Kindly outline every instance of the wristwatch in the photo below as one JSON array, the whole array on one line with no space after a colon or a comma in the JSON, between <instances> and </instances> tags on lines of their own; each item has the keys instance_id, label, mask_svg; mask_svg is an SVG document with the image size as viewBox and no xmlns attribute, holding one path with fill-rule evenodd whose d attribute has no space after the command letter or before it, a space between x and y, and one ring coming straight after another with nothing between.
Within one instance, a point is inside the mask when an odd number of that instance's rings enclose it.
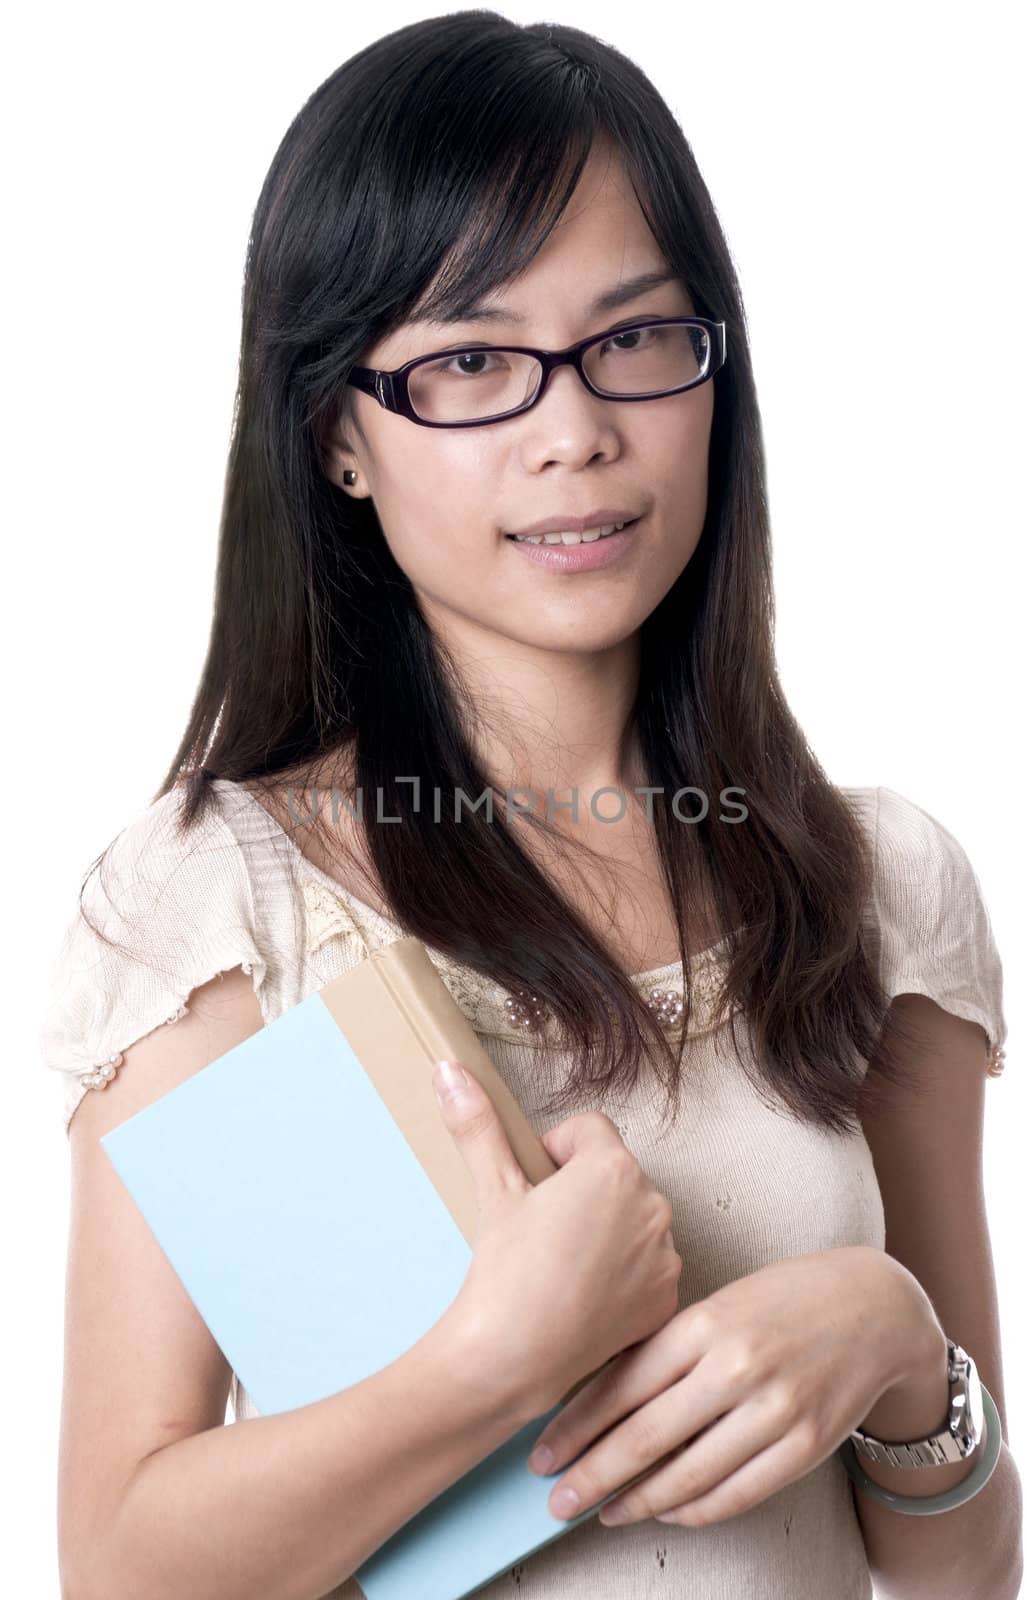
<instances>
[{"instance_id":1,"label":"wristwatch","mask_svg":"<svg viewBox=\"0 0 1027 1600\"><path fill-rule=\"evenodd\" d=\"M853 1430L849 1437L857 1454L869 1460L899 1467L929 1467L966 1460L978 1446L982 1437L984 1414L981 1382L974 1361L957 1343L948 1340L948 1376L950 1388L950 1402L948 1416L942 1430L925 1438L909 1443L886 1442L869 1436L859 1429Z\"/></svg>"}]
</instances>

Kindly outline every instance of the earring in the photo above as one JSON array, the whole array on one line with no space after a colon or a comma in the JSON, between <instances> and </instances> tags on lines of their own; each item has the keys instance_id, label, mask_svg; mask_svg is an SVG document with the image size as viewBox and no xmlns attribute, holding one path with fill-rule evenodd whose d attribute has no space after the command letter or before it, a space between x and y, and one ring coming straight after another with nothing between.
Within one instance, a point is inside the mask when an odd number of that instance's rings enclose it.
<instances>
[{"instance_id":1,"label":"earring","mask_svg":"<svg viewBox=\"0 0 1027 1600\"><path fill-rule=\"evenodd\" d=\"M345 469L343 475L344 484L351 487L356 481L357 474L356 470L350 469Z\"/></svg>"}]
</instances>

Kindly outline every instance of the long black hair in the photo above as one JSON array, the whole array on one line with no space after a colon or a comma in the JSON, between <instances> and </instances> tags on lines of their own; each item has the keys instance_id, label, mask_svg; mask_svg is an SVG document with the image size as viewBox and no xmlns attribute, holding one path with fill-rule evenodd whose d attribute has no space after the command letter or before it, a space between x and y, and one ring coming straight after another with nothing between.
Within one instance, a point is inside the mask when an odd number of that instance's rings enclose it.
<instances>
[{"instance_id":1,"label":"long black hair","mask_svg":"<svg viewBox=\"0 0 1027 1600\"><path fill-rule=\"evenodd\" d=\"M359 435L346 376L370 348L418 308L437 312L492 290L530 263L565 208L592 149L605 146L620 156L657 244L688 287L697 314L726 322L728 361L716 377L705 524L692 560L642 627L635 726L650 785L669 797L690 786L710 797L710 818L687 827L658 804L652 822L676 919L690 1009L689 909L709 901L729 943L722 997L734 1040L732 1001L743 1003L752 1044L752 1080L799 1117L850 1133L886 1078L898 1083L904 1068L883 1027L889 1002L879 982L867 914L873 864L865 829L815 758L783 697L773 650L774 607L763 445L742 300L725 237L688 143L670 110L638 66L610 45L571 26L517 23L479 8L421 20L375 41L332 72L303 105L276 151L256 205L246 259L238 391L225 487L210 645L185 733L157 796L181 788L183 831L212 803L211 778L228 778L268 797L330 789L343 775L405 825L377 827L364 806L363 837L385 902L406 933L549 1006L574 1063L555 1104L633 1082L645 1058L653 1059L676 1109L684 1065L626 972L497 815L455 814L455 795L480 797L494 782L474 758L468 732L481 712L462 694L458 667L426 624L410 583L391 555L371 500L350 498L325 473L325 434L342 420ZM736 827L714 820L723 791L742 792L749 817ZM440 817L412 808L411 773L440 791ZM558 837L538 815L529 824Z\"/></svg>"}]
</instances>

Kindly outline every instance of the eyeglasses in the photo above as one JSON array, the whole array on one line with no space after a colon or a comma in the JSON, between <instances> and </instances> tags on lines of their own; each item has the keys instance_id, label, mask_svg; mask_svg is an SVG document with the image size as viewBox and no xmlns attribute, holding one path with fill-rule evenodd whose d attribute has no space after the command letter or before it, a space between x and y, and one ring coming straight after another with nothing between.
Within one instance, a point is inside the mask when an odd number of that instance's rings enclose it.
<instances>
[{"instance_id":1,"label":"eyeglasses","mask_svg":"<svg viewBox=\"0 0 1027 1600\"><path fill-rule=\"evenodd\" d=\"M683 318L649 318L598 334L558 352L515 346L472 345L418 357L391 371L354 366L346 382L376 398L382 407L420 425L432 427L470 427L497 422L526 411L539 401L554 370L564 364L574 365L587 390L597 397L620 401L650 400L685 391L708 381L726 361L726 323L695 317Z\"/></svg>"}]
</instances>

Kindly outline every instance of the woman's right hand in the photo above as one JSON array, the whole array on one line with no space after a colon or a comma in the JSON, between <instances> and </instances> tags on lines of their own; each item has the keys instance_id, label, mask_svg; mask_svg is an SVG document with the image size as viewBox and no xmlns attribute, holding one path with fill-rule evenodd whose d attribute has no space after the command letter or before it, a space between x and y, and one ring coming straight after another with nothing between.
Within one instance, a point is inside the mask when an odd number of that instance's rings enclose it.
<instances>
[{"instance_id":1,"label":"woman's right hand","mask_svg":"<svg viewBox=\"0 0 1027 1600\"><path fill-rule=\"evenodd\" d=\"M644 1174L607 1115L596 1112L573 1115L541 1137L558 1170L535 1186L523 1174L490 1098L470 1072L467 1093L439 1101L443 1119L470 1170L477 1193L478 1217L472 1262L451 1311L469 1317L495 1359L496 1371L519 1372L526 1401L537 1416L557 1405L580 1378L587 1377L628 1346L648 1338L678 1311L678 1284L683 1263L673 1244L671 1204Z\"/></svg>"}]
</instances>

